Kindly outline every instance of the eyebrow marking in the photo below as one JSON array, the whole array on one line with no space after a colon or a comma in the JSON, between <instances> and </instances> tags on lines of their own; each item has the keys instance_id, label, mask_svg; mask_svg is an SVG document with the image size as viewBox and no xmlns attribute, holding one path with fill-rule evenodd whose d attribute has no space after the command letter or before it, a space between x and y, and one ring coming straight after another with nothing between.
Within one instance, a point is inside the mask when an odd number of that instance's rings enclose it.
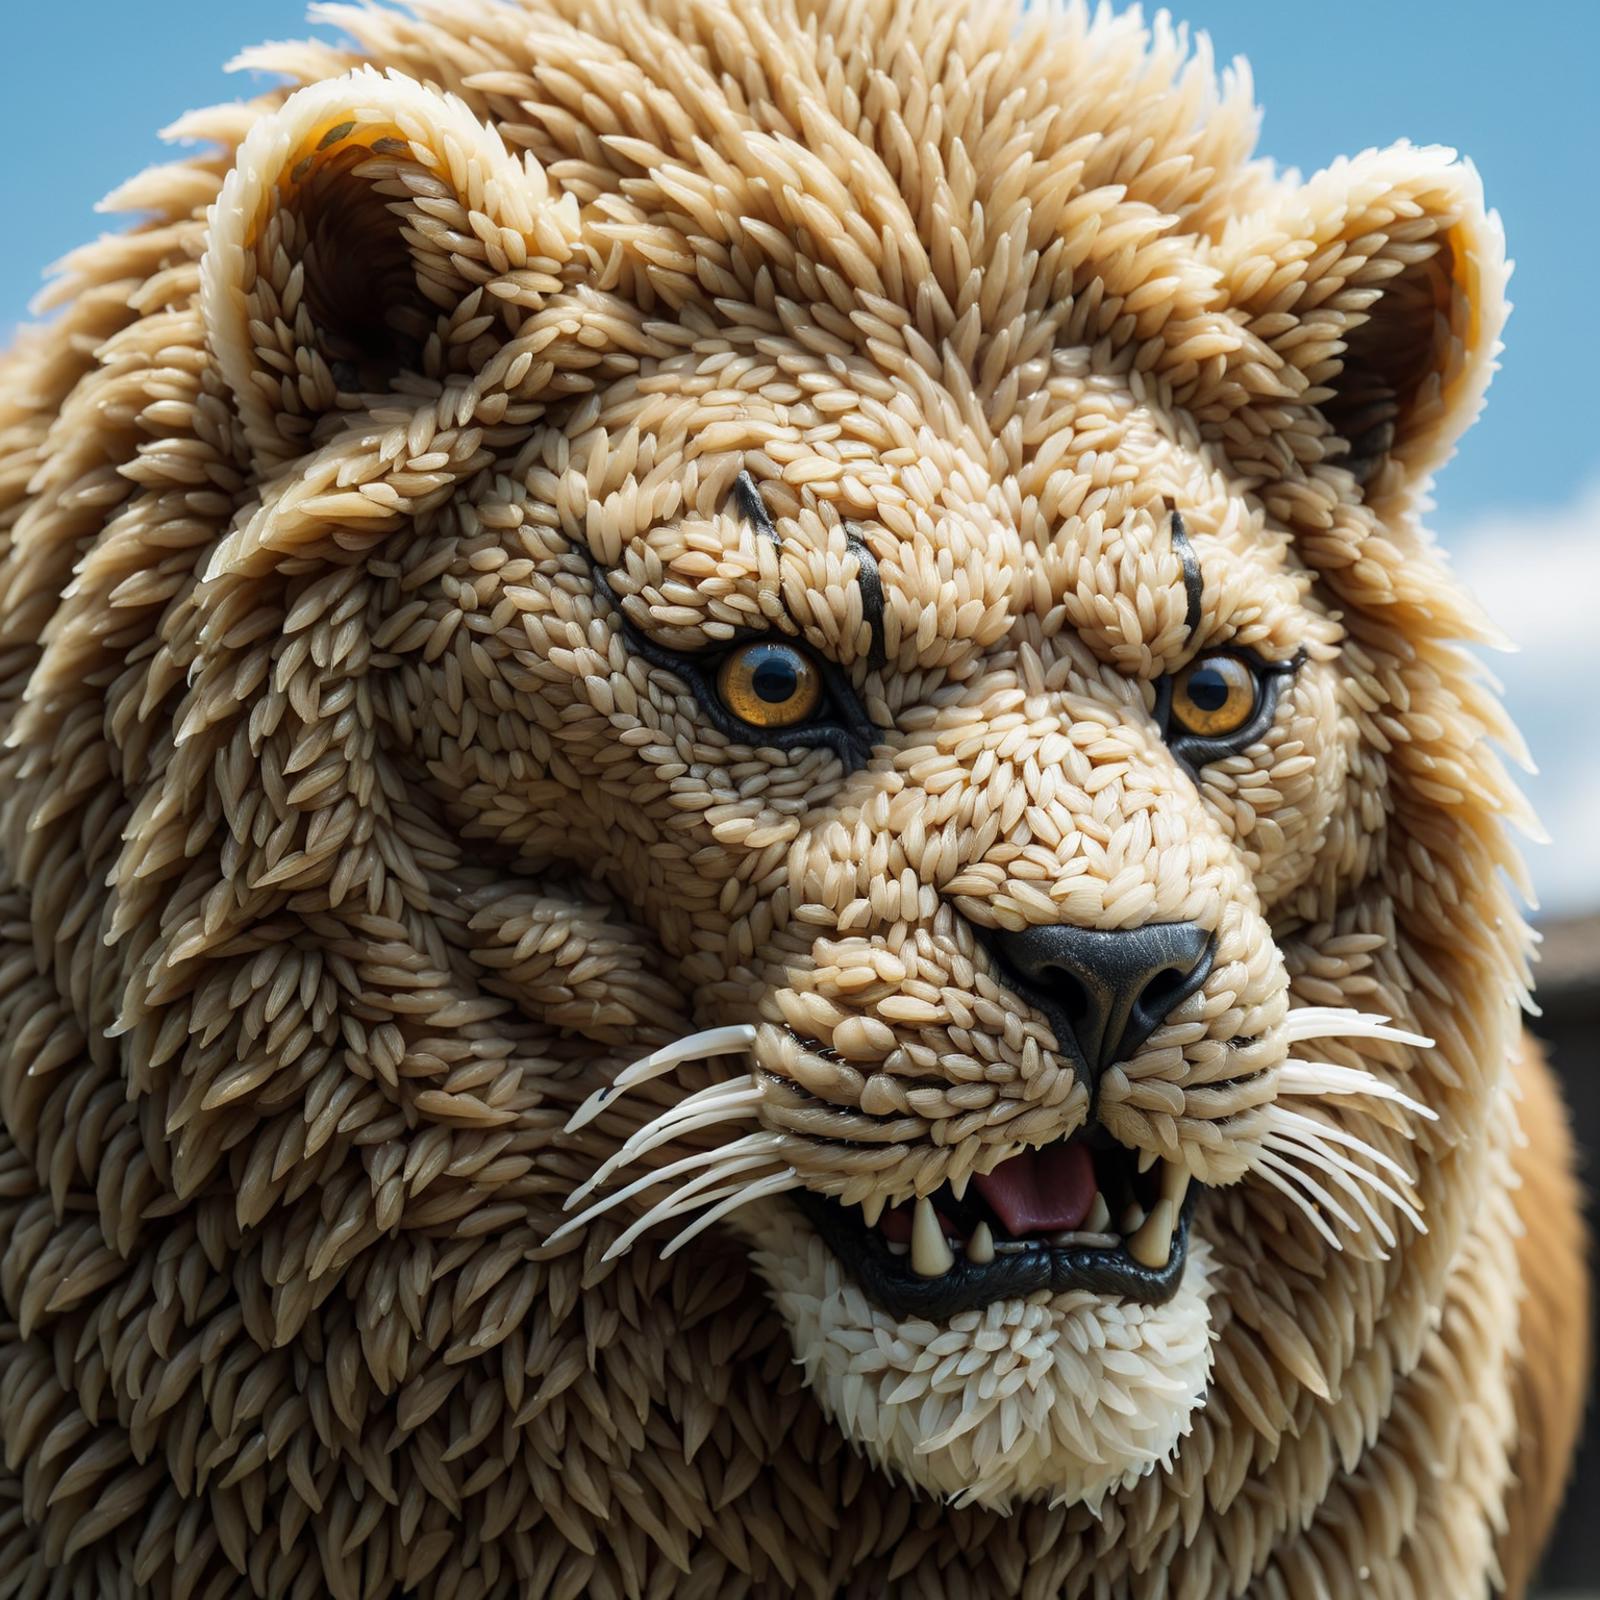
<instances>
[{"instance_id":1,"label":"eyebrow marking","mask_svg":"<svg viewBox=\"0 0 1600 1600\"><path fill-rule=\"evenodd\" d=\"M733 486L733 495L743 516L753 524L759 533L770 539L774 545L781 546L781 538L766 507L759 488L746 468L739 473Z\"/></svg>"},{"instance_id":2,"label":"eyebrow marking","mask_svg":"<svg viewBox=\"0 0 1600 1600\"><path fill-rule=\"evenodd\" d=\"M864 616L869 625L870 641L867 662L869 670L882 668L887 661L884 625L884 598L880 573L876 559L858 534L847 533L847 548L856 556L858 563L857 581L862 597Z\"/></svg>"},{"instance_id":3,"label":"eyebrow marking","mask_svg":"<svg viewBox=\"0 0 1600 1600\"><path fill-rule=\"evenodd\" d=\"M887 659L884 623L884 595L877 560L858 534L851 532L847 534L847 548L856 556L858 565L857 582L862 596L864 617L869 626L870 640L867 662L869 670L884 667ZM760 533L781 548L782 540L766 507L759 486L746 468L738 474L731 491L741 513Z\"/></svg>"},{"instance_id":4,"label":"eyebrow marking","mask_svg":"<svg viewBox=\"0 0 1600 1600\"><path fill-rule=\"evenodd\" d=\"M1170 516L1170 535L1172 546L1180 559L1187 602L1186 626L1191 637L1197 632L1203 617L1203 582L1197 556L1179 511L1169 499L1166 503Z\"/></svg>"}]
</instances>

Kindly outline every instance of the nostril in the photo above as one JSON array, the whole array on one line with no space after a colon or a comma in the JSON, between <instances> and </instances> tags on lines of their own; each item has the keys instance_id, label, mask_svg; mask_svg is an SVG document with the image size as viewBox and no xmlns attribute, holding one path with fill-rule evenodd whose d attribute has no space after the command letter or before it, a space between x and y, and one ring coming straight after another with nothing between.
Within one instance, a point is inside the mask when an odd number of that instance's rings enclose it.
<instances>
[{"instance_id":1,"label":"nostril","mask_svg":"<svg viewBox=\"0 0 1600 1600\"><path fill-rule=\"evenodd\" d=\"M1145 986L1139 997L1139 1009L1158 1017L1163 1017L1176 1001L1181 990L1185 987L1190 974L1177 967L1168 967L1155 975Z\"/></svg>"},{"instance_id":2,"label":"nostril","mask_svg":"<svg viewBox=\"0 0 1600 1600\"><path fill-rule=\"evenodd\" d=\"M1075 1029L1089 1017L1092 1003L1087 987L1076 976L1056 968L1053 975L1057 980L1055 988L1055 1000L1066 1019L1073 1024Z\"/></svg>"},{"instance_id":3,"label":"nostril","mask_svg":"<svg viewBox=\"0 0 1600 1600\"><path fill-rule=\"evenodd\" d=\"M1075 1053L1080 1071L1090 1082L1112 1062L1129 1059L1182 1001L1202 986L1212 966L1212 935L1193 923L1151 923L1128 929L1090 929L1067 924L1037 925L1018 930L980 930L978 936L995 958L999 977L1046 1014L1064 1052Z\"/></svg>"}]
</instances>

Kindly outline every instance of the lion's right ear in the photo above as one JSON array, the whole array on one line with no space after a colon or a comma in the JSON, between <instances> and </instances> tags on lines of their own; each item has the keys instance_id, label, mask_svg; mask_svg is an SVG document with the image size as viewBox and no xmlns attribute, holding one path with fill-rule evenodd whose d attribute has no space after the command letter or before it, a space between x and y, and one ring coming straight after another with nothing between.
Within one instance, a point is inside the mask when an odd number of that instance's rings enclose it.
<instances>
[{"instance_id":1,"label":"lion's right ear","mask_svg":"<svg viewBox=\"0 0 1600 1600\"><path fill-rule=\"evenodd\" d=\"M1494 366L1506 310L1507 267L1499 221L1485 206L1477 172L1448 149L1399 145L1336 163L1301 186L1285 186L1275 200L1231 229L1215 256L1233 313L1265 347L1288 391L1314 403L1328 431L1310 452L1350 471L1369 505L1412 490L1440 466L1479 410Z\"/></svg>"},{"instance_id":2,"label":"lion's right ear","mask_svg":"<svg viewBox=\"0 0 1600 1600\"><path fill-rule=\"evenodd\" d=\"M251 456L266 471L305 451L319 417L387 390L406 372L437 380L485 360L484 339L500 340L559 287L579 256L580 222L575 200L553 195L544 171L531 157L520 159L462 103L403 77L362 70L300 90L251 128L212 210L202 271L201 308L211 350L241 415Z\"/></svg>"}]
</instances>

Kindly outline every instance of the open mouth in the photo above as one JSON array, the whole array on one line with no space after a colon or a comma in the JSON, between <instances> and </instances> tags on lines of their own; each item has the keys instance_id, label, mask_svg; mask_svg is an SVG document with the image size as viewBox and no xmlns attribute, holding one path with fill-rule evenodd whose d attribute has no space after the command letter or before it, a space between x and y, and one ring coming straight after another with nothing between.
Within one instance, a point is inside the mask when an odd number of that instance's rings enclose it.
<instances>
[{"instance_id":1,"label":"open mouth","mask_svg":"<svg viewBox=\"0 0 1600 1600\"><path fill-rule=\"evenodd\" d=\"M1171 1297L1180 1282L1186 1257L1190 1218L1198 1191L1185 1170L1159 1159L1142 1171L1137 1153L1092 1132L1045 1147L1028 1149L955 1189L948 1183L917 1201L886 1207L880 1197L850 1207L807 1189L795 1190L792 1197L871 1300L894 1316L944 1320L956 1313L1044 1289L1059 1293L1078 1288L1157 1305Z\"/></svg>"}]
</instances>

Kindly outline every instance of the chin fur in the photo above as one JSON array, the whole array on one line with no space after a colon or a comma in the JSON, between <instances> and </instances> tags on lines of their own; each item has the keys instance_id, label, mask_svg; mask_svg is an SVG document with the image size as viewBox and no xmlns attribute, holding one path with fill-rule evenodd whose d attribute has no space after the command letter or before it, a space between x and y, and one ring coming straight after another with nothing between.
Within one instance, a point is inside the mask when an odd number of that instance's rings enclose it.
<instances>
[{"instance_id":1,"label":"chin fur","mask_svg":"<svg viewBox=\"0 0 1600 1600\"><path fill-rule=\"evenodd\" d=\"M814 1392L841 1430L880 1466L941 1497L1003 1510L1027 1498L1099 1507L1106 1493L1129 1486L1169 1459L1203 1401L1211 1369L1208 1247L1196 1237L1182 1284L1169 1303L1149 1307L1083 1291L1036 1294L957 1314L945 1324L897 1319L870 1303L813 1229L784 1201L751 1208L742 1225Z\"/></svg>"}]
</instances>

